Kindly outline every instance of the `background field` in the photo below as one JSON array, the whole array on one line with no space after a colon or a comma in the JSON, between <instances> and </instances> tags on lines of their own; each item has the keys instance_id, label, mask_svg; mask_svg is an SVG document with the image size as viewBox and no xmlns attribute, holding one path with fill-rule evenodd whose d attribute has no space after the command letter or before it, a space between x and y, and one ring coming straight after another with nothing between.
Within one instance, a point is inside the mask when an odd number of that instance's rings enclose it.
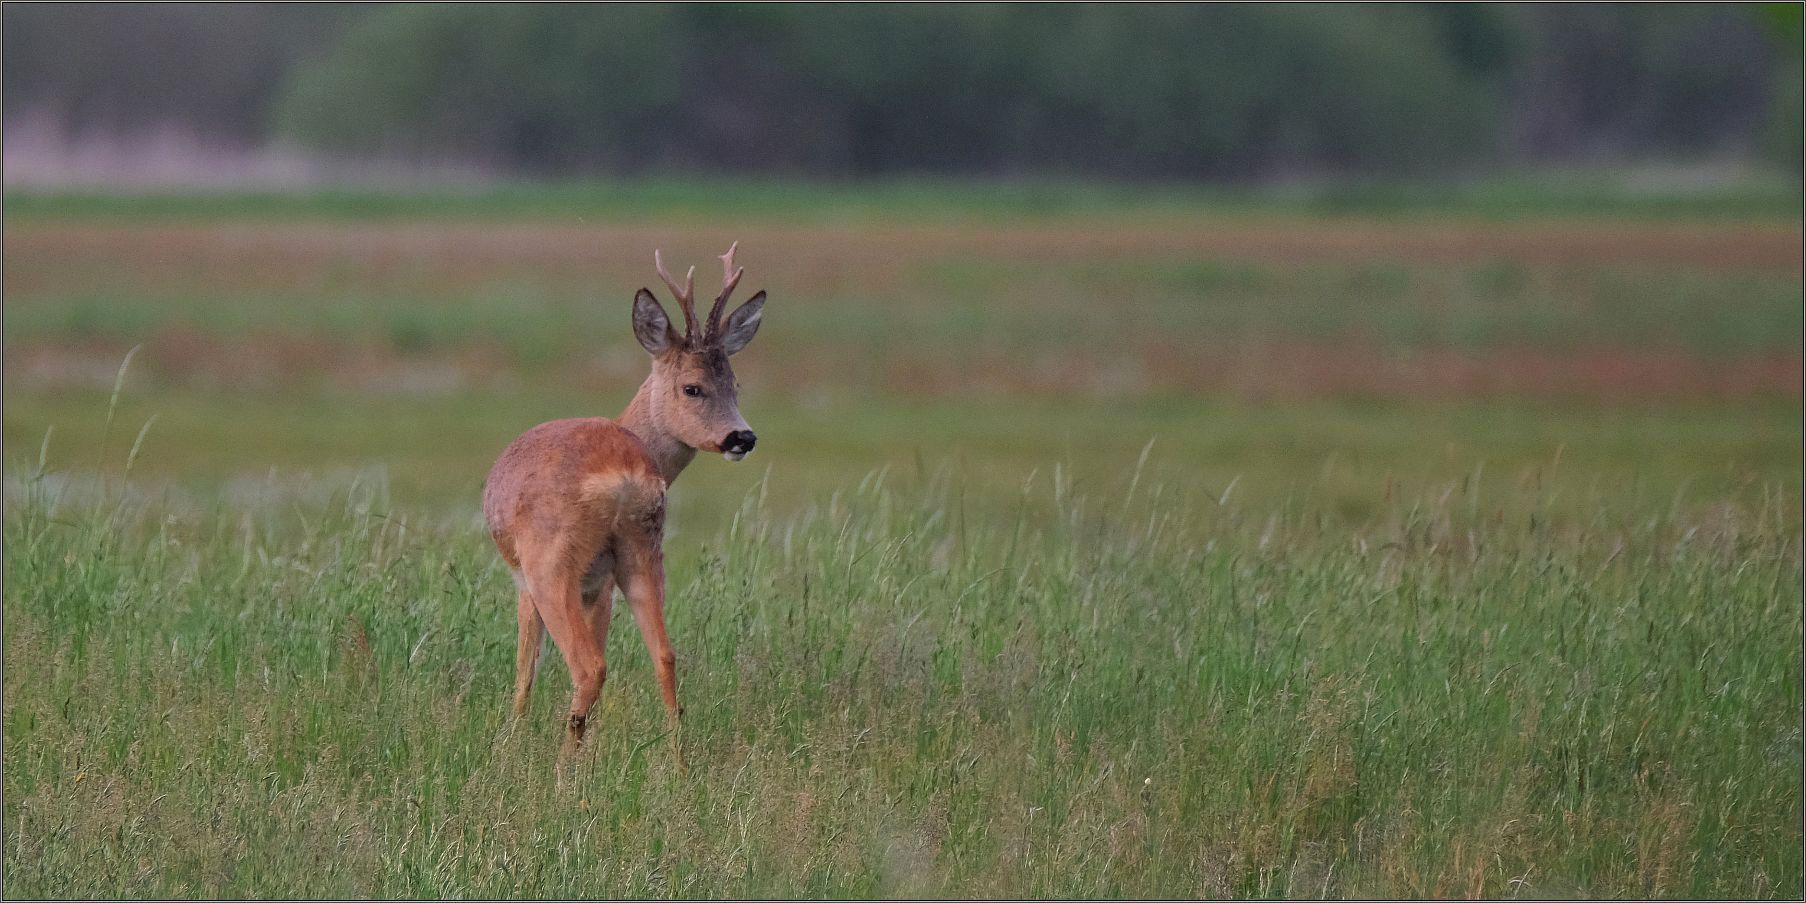
<instances>
[{"instance_id":1,"label":"background field","mask_svg":"<svg viewBox=\"0 0 1806 903\"><path fill-rule=\"evenodd\" d=\"M1199 191L897 182L848 189L724 181L504 189L455 195L7 196L4 240L5 881L15 896L326 895L1798 896L1801 892L1801 236L1797 196L1764 188L1680 198L1577 191L1380 189L1285 198ZM627 318L655 246L700 272L735 238L752 287L771 291L763 332L735 363L760 450L741 466L701 458L675 487L668 552L691 772L673 774L646 658L628 620L617 624L594 743L572 781L556 787L551 765L569 680L551 654L525 722L503 717L514 651L510 588L476 515L482 475L511 437L544 418L618 412L646 370Z\"/></svg>"}]
</instances>

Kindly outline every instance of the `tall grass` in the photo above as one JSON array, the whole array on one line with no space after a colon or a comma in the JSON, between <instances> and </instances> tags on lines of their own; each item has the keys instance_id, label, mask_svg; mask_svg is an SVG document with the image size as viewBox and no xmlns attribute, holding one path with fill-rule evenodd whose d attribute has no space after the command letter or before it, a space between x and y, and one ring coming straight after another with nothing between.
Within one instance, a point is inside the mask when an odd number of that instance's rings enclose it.
<instances>
[{"instance_id":1,"label":"tall grass","mask_svg":"<svg viewBox=\"0 0 1806 903\"><path fill-rule=\"evenodd\" d=\"M366 485L328 501L183 513L116 494L97 507L42 478L12 486L5 517L4 880L17 896L811 896L818 895L1077 896L1798 896L1801 892L1801 539L1797 513L1777 490L1747 504L1654 505L1602 497L1589 518L1552 523L1532 504L1503 513L1466 481L1387 500L1356 526L1302 503L1243 505L1175 491L1169 474L1140 469L1094 497L1078 497L1064 469L1026 479L1015 502L969 500L951 464L914 478L880 475L780 513L754 488L717 534L672 543L671 616L686 707L687 776L670 768L654 680L629 618L618 621L592 743L563 786L552 768L569 679L551 655L525 720L505 717L514 635L509 584L473 518L421 521Z\"/></svg>"}]
</instances>

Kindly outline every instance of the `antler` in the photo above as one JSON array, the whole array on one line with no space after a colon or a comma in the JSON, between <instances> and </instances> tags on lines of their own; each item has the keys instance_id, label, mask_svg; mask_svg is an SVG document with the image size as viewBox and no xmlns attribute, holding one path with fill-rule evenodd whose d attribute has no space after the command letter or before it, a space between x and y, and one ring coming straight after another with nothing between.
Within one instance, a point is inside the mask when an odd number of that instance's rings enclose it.
<instances>
[{"instance_id":1,"label":"antler","mask_svg":"<svg viewBox=\"0 0 1806 903\"><path fill-rule=\"evenodd\" d=\"M686 287L681 290L663 266L661 252L655 249L655 266L659 276L670 290L683 313L686 321L685 338L687 342L695 338L694 285L694 267L691 267L686 275Z\"/></svg>"},{"instance_id":2,"label":"antler","mask_svg":"<svg viewBox=\"0 0 1806 903\"><path fill-rule=\"evenodd\" d=\"M713 340L718 338L723 310L730 295L742 277L744 269L734 267L734 255L738 245L736 240L720 259L723 263L723 288L715 300L706 324L705 340Z\"/></svg>"}]
</instances>

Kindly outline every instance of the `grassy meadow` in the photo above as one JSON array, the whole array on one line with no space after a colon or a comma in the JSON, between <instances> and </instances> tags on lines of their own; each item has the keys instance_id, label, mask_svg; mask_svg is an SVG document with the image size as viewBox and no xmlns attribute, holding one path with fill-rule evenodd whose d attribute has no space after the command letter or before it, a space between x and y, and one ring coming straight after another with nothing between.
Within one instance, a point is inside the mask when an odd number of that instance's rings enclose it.
<instances>
[{"instance_id":1,"label":"grassy meadow","mask_svg":"<svg viewBox=\"0 0 1806 903\"><path fill-rule=\"evenodd\" d=\"M0 871L10 896L552 896L1797 897L1802 893L1801 276L1799 206L1766 193L1645 202L1615 194L1354 192L1291 201L1054 186L983 189L902 183L878 188L661 184L436 196L6 196L4 244L4 752ZM512 588L477 513L483 474L513 436L546 418L618 412L646 372L627 314L657 246L712 292L714 256L737 238L747 289L771 292L761 335L734 363L760 449L741 465L700 456L673 489L667 551L689 770L675 771L650 665L630 618L617 618L590 743L563 783L553 769L570 684L556 653L546 654L528 718L508 718L515 636Z\"/></svg>"}]
</instances>

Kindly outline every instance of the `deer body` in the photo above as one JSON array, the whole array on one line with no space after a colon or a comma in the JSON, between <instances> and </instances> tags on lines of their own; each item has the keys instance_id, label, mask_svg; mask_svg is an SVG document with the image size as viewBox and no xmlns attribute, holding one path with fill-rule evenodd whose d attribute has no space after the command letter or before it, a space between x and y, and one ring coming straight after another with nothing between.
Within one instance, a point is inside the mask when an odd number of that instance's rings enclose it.
<instances>
[{"instance_id":1,"label":"deer body","mask_svg":"<svg viewBox=\"0 0 1806 903\"><path fill-rule=\"evenodd\" d=\"M739 461L757 441L737 410L737 390L727 356L743 348L757 330L765 293L758 293L723 323L720 311L739 278L731 248L724 256L724 288L702 330L693 313L693 276L681 290L656 258L659 272L685 314L686 330L680 336L648 289L641 289L634 300L634 332L653 359L652 371L618 420L596 417L548 421L525 432L501 454L486 480L483 502L485 522L517 586L518 642L513 713L523 714L533 681L544 634L549 632L571 671L573 695L567 721L566 752L574 751L585 736L588 713L599 696L606 675L605 648L615 586L626 597L651 657L674 732L682 711L677 699L675 655L664 625L665 586L662 549L666 489L701 450L719 453Z\"/></svg>"}]
</instances>

